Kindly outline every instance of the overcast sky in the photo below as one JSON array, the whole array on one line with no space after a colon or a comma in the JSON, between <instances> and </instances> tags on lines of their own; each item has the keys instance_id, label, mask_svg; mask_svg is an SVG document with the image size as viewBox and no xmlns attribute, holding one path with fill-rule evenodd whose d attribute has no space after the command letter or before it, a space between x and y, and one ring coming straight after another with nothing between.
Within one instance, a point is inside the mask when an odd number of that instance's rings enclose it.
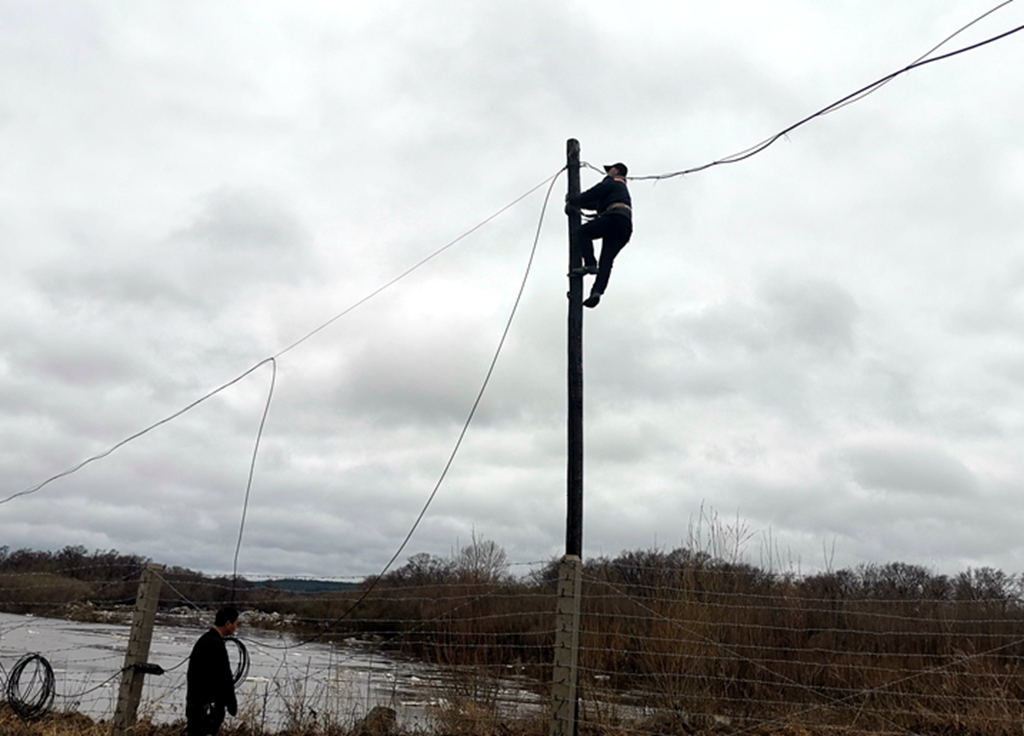
<instances>
[{"instance_id":1,"label":"overcast sky","mask_svg":"<svg viewBox=\"0 0 1024 736\"><path fill-rule=\"evenodd\" d=\"M373 3L0 1L0 495L20 492L157 421L286 347L555 172L571 136L594 165L624 160L636 176L679 170L738 151L913 59L994 4L996 0L763 0L591 2L441 0ZM746 560L803 571L902 560L946 573L983 565L1024 570L1024 33L901 77L861 102L813 122L746 162L662 182L634 182L635 229L600 307L585 314L586 427L585 556L684 544L702 512L744 528ZM283 355L256 469L239 568L250 574L360 575L374 574L396 550L436 482L480 386L523 277L543 198L539 191L380 295ZM209 571L230 571L251 456L270 380L266 365L225 392L77 473L0 507L0 543L13 547L114 549ZM474 535L500 543L514 562L546 559L565 550L565 176L557 182L518 316L462 450L405 554L447 554ZM1024 23L1024 4L1013 2L943 47L957 48Z\"/></svg>"}]
</instances>

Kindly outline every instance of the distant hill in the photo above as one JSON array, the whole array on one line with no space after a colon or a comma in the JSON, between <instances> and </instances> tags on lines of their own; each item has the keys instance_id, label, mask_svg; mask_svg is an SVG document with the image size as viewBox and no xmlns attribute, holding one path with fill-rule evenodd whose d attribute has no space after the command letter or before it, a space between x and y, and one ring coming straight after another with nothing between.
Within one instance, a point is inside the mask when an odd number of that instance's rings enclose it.
<instances>
[{"instance_id":1,"label":"distant hill","mask_svg":"<svg viewBox=\"0 0 1024 736\"><path fill-rule=\"evenodd\" d=\"M288 578L277 579L254 582L255 587L273 587L284 591L298 593L337 593L352 590L358 587L359 583L321 580Z\"/></svg>"}]
</instances>

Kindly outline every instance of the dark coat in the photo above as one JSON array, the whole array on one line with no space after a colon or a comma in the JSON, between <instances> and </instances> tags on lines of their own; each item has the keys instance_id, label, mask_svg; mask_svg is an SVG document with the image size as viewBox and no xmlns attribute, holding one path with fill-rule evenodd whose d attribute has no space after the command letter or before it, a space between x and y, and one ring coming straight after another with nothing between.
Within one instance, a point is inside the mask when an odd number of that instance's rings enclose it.
<instances>
[{"instance_id":1,"label":"dark coat","mask_svg":"<svg viewBox=\"0 0 1024 736\"><path fill-rule=\"evenodd\" d=\"M622 203L631 206L631 198L627 187L625 178L619 177L606 176L603 180L593 187L570 198L569 203L581 209L596 210L599 215L605 213L631 217L631 211L623 208L615 208L608 210L609 205L616 203Z\"/></svg>"},{"instance_id":2,"label":"dark coat","mask_svg":"<svg viewBox=\"0 0 1024 736\"><path fill-rule=\"evenodd\" d=\"M187 684L186 705L201 706L212 704L223 708L233 715L237 713L237 704L234 687L233 674L228 657L224 639L216 629L211 628L197 640L190 655L187 673Z\"/></svg>"}]
</instances>

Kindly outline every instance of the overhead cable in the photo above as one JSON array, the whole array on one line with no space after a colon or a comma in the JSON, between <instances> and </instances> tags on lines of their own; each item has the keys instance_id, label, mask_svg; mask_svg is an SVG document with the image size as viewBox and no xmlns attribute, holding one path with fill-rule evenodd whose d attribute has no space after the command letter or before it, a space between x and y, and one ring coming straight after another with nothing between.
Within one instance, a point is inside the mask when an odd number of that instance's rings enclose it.
<instances>
[{"instance_id":1,"label":"overhead cable","mask_svg":"<svg viewBox=\"0 0 1024 736\"><path fill-rule=\"evenodd\" d=\"M360 299L285 348L276 353L273 357L279 357L297 347L321 331L418 269L425 264L478 230L533 193L558 177L562 170L562 169L539 183L494 213L433 252L386 283Z\"/></svg>"},{"instance_id":2,"label":"overhead cable","mask_svg":"<svg viewBox=\"0 0 1024 736\"><path fill-rule=\"evenodd\" d=\"M181 409L118 442L106 450L90 457L65 471L60 472L25 490L10 495L0 500L1 505L17 498L35 493L56 480L70 475L90 464L108 456L118 449L157 428L179 417L224 390L240 381L266 363L273 361L273 358L266 358L234 378L200 397Z\"/></svg>"},{"instance_id":3,"label":"overhead cable","mask_svg":"<svg viewBox=\"0 0 1024 736\"><path fill-rule=\"evenodd\" d=\"M1004 7L1015 1L1013 0L1004 0L1004 1L962 26L926 51L914 60L911 64L916 64L928 58L933 53L957 36L987 17ZM852 104L877 91L891 80L891 78L882 83L873 87L868 91L849 100L829 110L826 114L830 114L848 105Z\"/></svg>"},{"instance_id":4,"label":"overhead cable","mask_svg":"<svg viewBox=\"0 0 1024 736\"><path fill-rule=\"evenodd\" d=\"M305 342L324 329L406 277L439 255L484 226L546 184L554 181L562 169L533 187L463 233L401 273L383 285L357 301L316 328L272 356L261 360L241 374L207 393L181 409L118 442L106 450L89 458L66 470L56 474L29 488L0 499L0 505L21 497L35 493L56 480L72 475L86 466L109 455L121 447L157 428L177 418L226 389L240 381L266 363L271 362Z\"/></svg>"},{"instance_id":5,"label":"overhead cable","mask_svg":"<svg viewBox=\"0 0 1024 736\"><path fill-rule=\"evenodd\" d=\"M345 619L365 600L402 553L413 536L443 484L467 433L488 386L516 315L529 278L539 242L540 235L552 189L563 169L549 179L550 183L546 192L526 268L511 310L500 339L482 383L453 448L430 494L403 540L381 571L350 607L342 614L313 636L302 641L301 644L311 643L326 635L338 624Z\"/></svg>"},{"instance_id":6,"label":"overhead cable","mask_svg":"<svg viewBox=\"0 0 1024 736\"><path fill-rule=\"evenodd\" d=\"M851 93L792 124L761 142L743 151L688 169L657 175L629 176L628 179L636 181L669 179L699 172L721 165L737 163L760 153L796 129L819 117L826 115L869 94L894 79L914 69L960 55L1006 38L1024 30L1024 24L981 41L941 55L918 60L867 85ZM994 12L1001 5L988 12Z\"/></svg>"},{"instance_id":7,"label":"overhead cable","mask_svg":"<svg viewBox=\"0 0 1024 736\"><path fill-rule=\"evenodd\" d=\"M256 462L258 456L259 448L273 396L277 373L277 363L275 358L270 358L272 373L269 390L254 446L250 465L237 540L233 563L231 595L232 603L235 599L239 553L242 541Z\"/></svg>"}]
</instances>

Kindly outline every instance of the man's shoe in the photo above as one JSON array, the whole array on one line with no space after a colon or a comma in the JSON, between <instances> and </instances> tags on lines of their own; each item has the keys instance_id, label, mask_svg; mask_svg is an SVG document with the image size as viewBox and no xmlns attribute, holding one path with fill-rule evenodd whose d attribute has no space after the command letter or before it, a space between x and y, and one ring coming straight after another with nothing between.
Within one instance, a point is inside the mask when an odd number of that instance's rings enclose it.
<instances>
[{"instance_id":1,"label":"man's shoe","mask_svg":"<svg viewBox=\"0 0 1024 736\"><path fill-rule=\"evenodd\" d=\"M601 294L597 293L591 293L591 295L582 303L584 307L593 308L597 306L600 302Z\"/></svg>"},{"instance_id":2,"label":"man's shoe","mask_svg":"<svg viewBox=\"0 0 1024 736\"><path fill-rule=\"evenodd\" d=\"M598 266L594 264L592 265L586 265L572 269L569 275L596 275L598 272Z\"/></svg>"}]
</instances>

